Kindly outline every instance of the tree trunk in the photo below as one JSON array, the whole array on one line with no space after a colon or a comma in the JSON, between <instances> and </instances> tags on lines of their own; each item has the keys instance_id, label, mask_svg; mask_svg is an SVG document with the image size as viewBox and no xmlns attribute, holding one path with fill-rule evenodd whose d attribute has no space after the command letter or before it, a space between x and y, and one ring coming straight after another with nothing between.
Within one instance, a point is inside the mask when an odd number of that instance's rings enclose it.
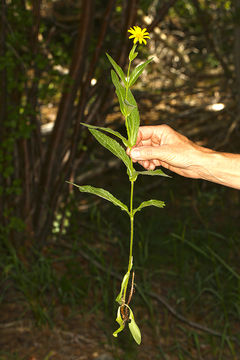
<instances>
[{"instance_id":1,"label":"tree trunk","mask_svg":"<svg viewBox=\"0 0 240 360\"><path fill-rule=\"evenodd\" d=\"M84 65L86 58L86 50L89 37L91 32L90 30L93 18L93 12L94 0L89 0L84 2L80 24L74 53L70 69L69 76L72 81L71 85L66 84L60 103L57 116L48 147L45 160L41 172L37 203L38 205L34 217L34 226L39 237L43 229L45 221L52 211L49 207L49 200L54 189L54 182L58 173L60 162L63 155L62 147L64 135L66 135L72 121L73 106L80 83L81 84L84 71Z\"/></svg>"}]
</instances>

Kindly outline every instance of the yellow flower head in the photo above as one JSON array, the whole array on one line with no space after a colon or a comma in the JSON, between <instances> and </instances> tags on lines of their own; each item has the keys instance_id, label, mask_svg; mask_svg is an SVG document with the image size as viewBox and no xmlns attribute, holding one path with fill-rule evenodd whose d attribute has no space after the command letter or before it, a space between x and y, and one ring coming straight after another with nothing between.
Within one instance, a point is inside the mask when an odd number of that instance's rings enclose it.
<instances>
[{"instance_id":1,"label":"yellow flower head","mask_svg":"<svg viewBox=\"0 0 240 360\"><path fill-rule=\"evenodd\" d=\"M146 30L147 30L146 28L142 29L138 26L133 26L133 28L131 28L127 31L129 32L133 35L129 36L129 39L134 38L134 43L135 45L138 41L141 45L142 43L142 42L146 45L147 43L145 39L150 39L149 34Z\"/></svg>"}]
</instances>

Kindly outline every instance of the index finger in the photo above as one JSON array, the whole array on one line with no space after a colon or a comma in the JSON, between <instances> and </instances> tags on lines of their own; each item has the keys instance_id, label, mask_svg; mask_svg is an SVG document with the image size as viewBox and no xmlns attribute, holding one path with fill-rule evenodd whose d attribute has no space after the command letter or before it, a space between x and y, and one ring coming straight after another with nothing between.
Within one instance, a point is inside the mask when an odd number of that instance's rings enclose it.
<instances>
[{"instance_id":1,"label":"index finger","mask_svg":"<svg viewBox=\"0 0 240 360\"><path fill-rule=\"evenodd\" d=\"M162 126L143 126L139 127L139 130L137 138L136 145L150 146L151 145L160 143L160 138L159 134L161 133L160 131L160 127Z\"/></svg>"}]
</instances>

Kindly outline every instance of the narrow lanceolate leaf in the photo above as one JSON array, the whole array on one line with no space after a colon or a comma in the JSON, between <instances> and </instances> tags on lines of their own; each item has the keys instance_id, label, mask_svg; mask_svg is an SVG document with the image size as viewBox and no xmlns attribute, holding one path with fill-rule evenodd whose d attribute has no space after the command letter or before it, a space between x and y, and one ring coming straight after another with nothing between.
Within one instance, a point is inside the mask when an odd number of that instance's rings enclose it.
<instances>
[{"instance_id":1,"label":"narrow lanceolate leaf","mask_svg":"<svg viewBox=\"0 0 240 360\"><path fill-rule=\"evenodd\" d=\"M130 331L134 339L139 346L141 343L141 334L140 330L135 321L133 313L131 309L129 308L130 313L129 318L130 322L128 324Z\"/></svg>"},{"instance_id":2,"label":"narrow lanceolate leaf","mask_svg":"<svg viewBox=\"0 0 240 360\"><path fill-rule=\"evenodd\" d=\"M81 123L84 127L85 126L90 129L95 129L104 131L110 133L114 135L120 139L127 148L129 145L128 140L124 137L118 132L110 128L101 127L97 126L89 125L91 124Z\"/></svg>"},{"instance_id":3,"label":"narrow lanceolate leaf","mask_svg":"<svg viewBox=\"0 0 240 360\"><path fill-rule=\"evenodd\" d=\"M129 87L131 87L135 83L139 76L140 76L147 65L148 64L154 59L152 58L148 60L141 64L140 64L134 68L134 69L131 74L129 80Z\"/></svg>"},{"instance_id":4,"label":"narrow lanceolate leaf","mask_svg":"<svg viewBox=\"0 0 240 360\"><path fill-rule=\"evenodd\" d=\"M127 124L126 125L128 132L130 147L132 147L136 142L139 127L140 123L140 118L136 101L131 91L129 89L127 92L127 98L126 95L126 90L121 84L117 75L113 69L111 72L112 81L116 89L116 93L118 97L119 102L121 111L123 115L126 119Z\"/></svg>"},{"instance_id":5,"label":"narrow lanceolate leaf","mask_svg":"<svg viewBox=\"0 0 240 360\"><path fill-rule=\"evenodd\" d=\"M70 183L75 186L79 188L80 192L84 192L96 195L109 201L116 206L119 206L122 210L127 212L128 214L129 212L128 207L115 197L109 192L101 188L97 188L89 185L80 186L76 184L69 182Z\"/></svg>"},{"instance_id":6,"label":"narrow lanceolate leaf","mask_svg":"<svg viewBox=\"0 0 240 360\"><path fill-rule=\"evenodd\" d=\"M111 70L111 75L112 81L115 87L117 96L119 101L120 109L124 117L128 116L127 115L127 113L125 109L125 105L124 102L125 98L125 94L126 90L125 89L121 84L117 75L114 70Z\"/></svg>"},{"instance_id":7,"label":"narrow lanceolate leaf","mask_svg":"<svg viewBox=\"0 0 240 360\"><path fill-rule=\"evenodd\" d=\"M135 99L131 91L129 89L128 91L127 98L128 104L129 102L132 106L132 110L128 117L126 121L127 121L129 132L129 141L132 147L133 146L134 146L136 142L140 123L140 118L137 104Z\"/></svg>"},{"instance_id":8,"label":"narrow lanceolate leaf","mask_svg":"<svg viewBox=\"0 0 240 360\"><path fill-rule=\"evenodd\" d=\"M145 175L156 176L154 175L159 176L170 177L169 175L165 174L162 170L158 169L156 170L141 171L137 171L138 174Z\"/></svg>"},{"instance_id":9,"label":"narrow lanceolate leaf","mask_svg":"<svg viewBox=\"0 0 240 360\"><path fill-rule=\"evenodd\" d=\"M103 134L101 131L94 129L89 129L92 134L100 144L106 148L110 151L117 157L121 160L123 161L127 168L130 173L132 172L131 161L124 149L118 142L107 135Z\"/></svg>"},{"instance_id":10,"label":"narrow lanceolate leaf","mask_svg":"<svg viewBox=\"0 0 240 360\"><path fill-rule=\"evenodd\" d=\"M124 117L127 116L124 103L124 99L123 95L121 91L116 89L116 95L117 95L120 107L120 110L122 114Z\"/></svg>"},{"instance_id":11,"label":"narrow lanceolate leaf","mask_svg":"<svg viewBox=\"0 0 240 360\"><path fill-rule=\"evenodd\" d=\"M110 62L120 78L126 86L126 82L127 84L124 73L120 66L118 65L110 55L106 53L107 56Z\"/></svg>"},{"instance_id":12,"label":"narrow lanceolate leaf","mask_svg":"<svg viewBox=\"0 0 240 360\"><path fill-rule=\"evenodd\" d=\"M150 201L146 201L142 202L138 208L134 209L133 214L134 214L144 208L144 207L153 206L160 208L162 208L166 205L165 204L163 201L157 200L148 200Z\"/></svg>"}]
</instances>

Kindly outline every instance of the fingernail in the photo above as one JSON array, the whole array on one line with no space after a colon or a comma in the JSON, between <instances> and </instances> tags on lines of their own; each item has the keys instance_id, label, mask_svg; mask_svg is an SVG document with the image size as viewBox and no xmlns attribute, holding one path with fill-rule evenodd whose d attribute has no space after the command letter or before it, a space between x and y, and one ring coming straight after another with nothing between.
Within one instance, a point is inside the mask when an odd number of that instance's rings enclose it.
<instances>
[{"instance_id":1,"label":"fingernail","mask_svg":"<svg viewBox=\"0 0 240 360\"><path fill-rule=\"evenodd\" d=\"M131 157L137 160L138 159L140 159L140 151L137 149L132 149L131 152Z\"/></svg>"}]
</instances>

